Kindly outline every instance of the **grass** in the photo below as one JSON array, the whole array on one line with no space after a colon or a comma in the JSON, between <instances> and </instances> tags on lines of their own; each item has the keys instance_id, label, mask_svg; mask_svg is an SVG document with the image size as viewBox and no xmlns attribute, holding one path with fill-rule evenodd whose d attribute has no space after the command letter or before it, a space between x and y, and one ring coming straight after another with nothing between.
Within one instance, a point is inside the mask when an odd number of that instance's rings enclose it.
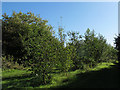
<instances>
[{"instance_id":1,"label":"grass","mask_svg":"<svg viewBox=\"0 0 120 90\"><path fill-rule=\"evenodd\" d=\"M103 64L98 66L95 68L94 68L87 72L83 73L77 73L74 78L68 79L69 83L65 85L58 86L57 88L64 88L62 87L67 88L118 88L120 87L119 82L120 78L119 80L119 74L118 70L119 71L118 67L113 65L113 63L111 67L109 66L107 65L109 64L103 63Z\"/></svg>"},{"instance_id":2,"label":"grass","mask_svg":"<svg viewBox=\"0 0 120 90\"><path fill-rule=\"evenodd\" d=\"M9 78L12 77L17 76L15 77L20 76L26 74L27 74L31 73L26 71L27 70L21 70L11 69L9 70L3 71L2 75L3 77L3 79L9 77Z\"/></svg>"},{"instance_id":3,"label":"grass","mask_svg":"<svg viewBox=\"0 0 120 90\"><path fill-rule=\"evenodd\" d=\"M59 73L56 69L57 73L51 73L52 78L50 83L46 85L42 85L42 84L35 82L38 81L39 83L39 79L35 77L30 73L32 72L28 72L24 70L19 70L3 71L2 75L3 83L2 81L3 89L14 88L30 89L33 88L39 89L40 88L87 88L85 87L90 88L119 88L119 72L118 74L119 69L115 64L111 63L102 63L93 68L92 68L88 70L80 70L72 71L65 73Z\"/></svg>"}]
</instances>

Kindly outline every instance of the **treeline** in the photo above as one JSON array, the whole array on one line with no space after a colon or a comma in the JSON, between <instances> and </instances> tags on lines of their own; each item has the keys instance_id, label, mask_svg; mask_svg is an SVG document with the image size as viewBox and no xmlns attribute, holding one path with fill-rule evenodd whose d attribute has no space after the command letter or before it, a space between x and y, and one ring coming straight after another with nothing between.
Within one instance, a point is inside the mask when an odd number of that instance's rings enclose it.
<instances>
[{"instance_id":1,"label":"treeline","mask_svg":"<svg viewBox=\"0 0 120 90\"><path fill-rule=\"evenodd\" d=\"M18 12L20 13L12 12L14 13L10 16L4 14L2 20L2 37L3 41L2 42L3 62L3 68L4 70L9 65L5 63L11 62L15 64L17 62L20 66L29 67L29 70L33 71L33 73L38 75L40 78L40 82L44 83L45 84L49 80L50 74L48 73L52 72L53 68L57 68L58 69L62 72L67 72L70 70L82 69L91 68L102 62L112 62L117 60L117 50L109 44L107 44L106 39L100 34L96 34L94 30L92 31L88 28L83 36L78 33L74 32L69 32L66 34L63 33L64 28L60 27L58 28L58 32L59 38L56 38L54 34L55 34L52 26L51 25L47 25L48 20L42 20L39 16L35 16L33 13L29 12L25 14L26 13ZM64 42L68 39L69 39L69 42ZM66 47L65 44L65 43L66 43Z\"/></svg>"}]
</instances>

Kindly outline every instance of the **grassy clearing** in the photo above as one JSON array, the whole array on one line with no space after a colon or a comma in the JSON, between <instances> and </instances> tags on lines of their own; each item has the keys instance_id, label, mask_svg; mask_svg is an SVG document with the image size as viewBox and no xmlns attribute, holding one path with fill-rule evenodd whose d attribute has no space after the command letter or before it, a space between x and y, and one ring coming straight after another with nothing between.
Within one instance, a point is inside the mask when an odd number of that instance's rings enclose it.
<instances>
[{"instance_id":1,"label":"grassy clearing","mask_svg":"<svg viewBox=\"0 0 120 90\"><path fill-rule=\"evenodd\" d=\"M86 71L87 70L80 70L72 71L65 73L51 73L52 78L50 83L46 85L36 85L38 84L34 82L38 81L39 83L39 79L34 79L35 77L30 74L32 72L28 72L24 70L23 71L19 70L3 71L3 80L2 85L3 83L3 88L25 88L29 89L32 88L74 88L95 87L99 88L100 87L119 87L118 82L119 82L118 75L118 71L119 71L117 67L112 63L102 63L100 64L94 68L92 68Z\"/></svg>"}]
</instances>

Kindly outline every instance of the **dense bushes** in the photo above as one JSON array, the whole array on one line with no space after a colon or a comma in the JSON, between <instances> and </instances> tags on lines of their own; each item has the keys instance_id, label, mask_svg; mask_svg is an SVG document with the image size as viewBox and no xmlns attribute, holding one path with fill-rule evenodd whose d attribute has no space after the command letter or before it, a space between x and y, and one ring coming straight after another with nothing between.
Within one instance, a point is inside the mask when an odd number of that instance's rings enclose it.
<instances>
[{"instance_id":1,"label":"dense bushes","mask_svg":"<svg viewBox=\"0 0 120 90\"><path fill-rule=\"evenodd\" d=\"M115 55L116 51L112 46L107 44L106 41L103 36L99 34L98 37L93 30L91 32L89 28L83 36L78 33L72 32L68 32L68 34L64 34L63 32L63 28L61 27L58 28L58 32L59 38L56 38L53 34L53 30L52 26L48 25L47 24L47 20L43 20L39 17L35 16L33 13L29 12L26 14L20 12L18 13L13 12L13 15L10 17L5 14L3 16L3 28L2 26L3 34L3 57L6 57L6 60L8 60L9 56L13 56L13 62L17 62L21 65L22 64L25 66L30 67L30 71L31 69L35 75L36 74L40 77L41 83L42 81L44 85L50 78L49 73L53 71L52 70L53 68L57 68L61 71L67 72L68 71L72 69L76 70L77 69L85 69L87 65L87 67L92 67L101 62L116 59ZM65 45L66 37L67 35L69 38L69 40L66 44L66 47Z\"/></svg>"}]
</instances>

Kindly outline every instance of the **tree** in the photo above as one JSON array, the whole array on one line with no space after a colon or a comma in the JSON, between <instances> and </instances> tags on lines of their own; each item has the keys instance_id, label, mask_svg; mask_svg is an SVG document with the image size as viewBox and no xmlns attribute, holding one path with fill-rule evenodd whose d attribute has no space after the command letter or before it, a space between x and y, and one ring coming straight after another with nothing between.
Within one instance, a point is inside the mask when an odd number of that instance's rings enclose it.
<instances>
[{"instance_id":1,"label":"tree","mask_svg":"<svg viewBox=\"0 0 120 90\"><path fill-rule=\"evenodd\" d=\"M72 57L71 58L73 62L74 66L74 69L78 69L80 65L79 51L80 46L81 47L80 43L82 38L81 34L80 36L78 32L77 33L73 32L69 32L67 33L69 37L69 43L68 41L67 46L71 47Z\"/></svg>"},{"instance_id":2,"label":"tree","mask_svg":"<svg viewBox=\"0 0 120 90\"><path fill-rule=\"evenodd\" d=\"M58 68L62 71L66 72L73 66L73 62L71 58L72 54L72 47L68 46L65 47L64 44L65 46L66 34L63 33L64 29L61 27L59 27L58 29L59 39L60 37L59 41L60 39L60 44L58 50L57 49L58 53L57 57L58 55L58 61L57 59L58 63Z\"/></svg>"},{"instance_id":3,"label":"tree","mask_svg":"<svg viewBox=\"0 0 120 90\"><path fill-rule=\"evenodd\" d=\"M89 31L91 30L88 28L85 34L84 39L85 39L84 42L84 47L83 45L84 50L84 54L83 59L84 57L83 61L84 59L84 63L89 64L90 64L91 67L95 65L97 65L95 64L100 62L100 59L102 55L104 48L106 44L106 41L103 36L99 34L97 37L95 33L93 29L93 31Z\"/></svg>"},{"instance_id":4,"label":"tree","mask_svg":"<svg viewBox=\"0 0 120 90\"><path fill-rule=\"evenodd\" d=\"M106 44L104 48L104 50L100 59L102 63L103 62L112 62L117 60L117 51L114 47L109 44Z\"/></svg>"},{"instance_id":5,"label":"tree","mask_svg":"<svg viewBox=\"0 0 120 90\"><path fill-rule=\"evenodd\" d=\"M52 37L53 31L52 26L45 24L49 21L45 20L42 20L42 18L35 16L33 13L29 12L26 14L19 12L20 13L13 12L12 16L10 18L8 15L4 14L3 17L3 51L6 56L10 55L14 56L15 60L20 64L22 63L26 66L29 66L33 72L34 74L38 74L41 82L46 83L49 77L48 75L49 71L51 71L54 64L52 63L56 62L56 55L55 51L56 51L58 44L59 46L59 42L53 35Z\"/></svg>"},{"instance_id":6,"label":"tree","mask_svg":"<svg viewBox=\"0 0 120 90\"><path fill-rule=\"evenodd\" d=\"M119 67L120 65L120 33L115 39L116 48L118 51L117 56L118 54Z\"/></svg>"},{"instance_id":7,"label":"tree","mask_svg":"<svg viewBox=\"0 0 120 90\"><path fill-rule=\"evenodd\" d=\"M17 61L18 59L19 64L21 62L19 61L21 57L22 58L26 53L26 50L25 52L24 47L21 41L21 39L19 35L19 33L23 34L23 36L27 34L28 30L25 29L29 28L27 23L21 23L25 20L20 19L19 17L23 18L22 16L24 16L24 15L21 16L21 11L19 14L16 14L14 11L12 15L10 18L7 14L6 16L6 12L3 16L2 23L2 31L3 35L2 33L3 41L2 46L3 54L7 56L10 55L14 56Z\"/></svg>"}]
</instances>

